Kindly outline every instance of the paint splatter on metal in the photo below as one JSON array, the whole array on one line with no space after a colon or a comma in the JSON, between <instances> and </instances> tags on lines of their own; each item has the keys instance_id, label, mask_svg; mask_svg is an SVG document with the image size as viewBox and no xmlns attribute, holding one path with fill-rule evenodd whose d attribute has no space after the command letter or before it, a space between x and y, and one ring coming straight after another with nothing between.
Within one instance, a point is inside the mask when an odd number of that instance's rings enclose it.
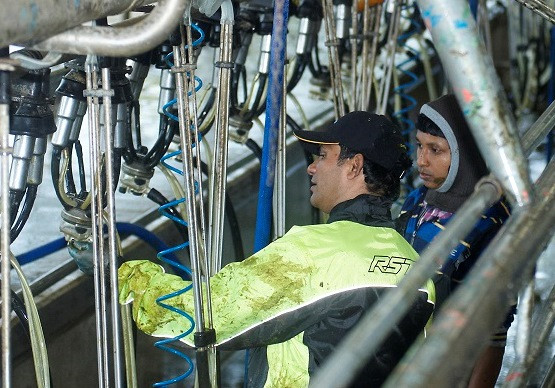
<instances>
[{"instance_id":1,"label":"paint splatter on metal","mask_svg":"<svg viewBox=\"0 0 555 388\"><path fill-rule=\"evenodd\" d=\"M472 101L473 97L472 92L469 90L465 88L461 90L465 103L468 103Z\"/></svg>"},{"instance_id":2,"label":"paint splatter on metal","mask_svg":"<svg viewBox=\"0 0 555 388\"><path fill-rule=\"evenodd\" d=\"M464 29L468 28L468 23L466 20L462 19L456 19L454 22L454 27L457 29Z\"/></svg>"}]
</instances>

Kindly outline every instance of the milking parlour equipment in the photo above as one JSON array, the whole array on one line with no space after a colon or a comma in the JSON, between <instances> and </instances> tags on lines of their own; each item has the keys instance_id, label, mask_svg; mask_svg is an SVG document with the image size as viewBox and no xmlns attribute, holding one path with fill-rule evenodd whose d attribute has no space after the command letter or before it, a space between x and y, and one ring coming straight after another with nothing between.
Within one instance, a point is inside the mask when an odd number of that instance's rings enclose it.
<instances>
[{"instance_id":1,"label":"milking parlour equipment","mask_svg":"<svg viewBox=\"0 0 555 388\"><path fill-rule=\"evenodd\" d=\"M314 386L343 386L364 362L364 355L371 353L409 306L410 294L436 270L435 258L453 247L467 233L481 213L504 193L511 202L513 213L497 238L488 248L466 285L448 301L448 306L472 325L456 325L455 316L440 313L431 325L427 340L419 343L388 382L387 386L452 386L468 370L488 332L494 329L506 301L519 294L517 349L508 386L522 386L531 375L553 329L553 290L542 306L534 306L534 263L553 235L553 174L550 133L554 124L551 26L555 19L552 4L538 0L497 2L475 1L400 0L206 1L83 0L62 6L54 0L16 2L3 1L0 66L1 249L2 265L2 387L18 386L13 380L12 314L25 332L31 347L36 383L39 387L56 386L37 305L36 284L29 283L10 246L23 235L37 198L46 190L42 171L49 168L55 201L61 203L57 249L67 249L71 265L93 281L97 381L99 386L143 386L137 375L138 345L128 307L117 302L117 268L127 257L124 246L126 236L133 236L157 251L155 259L167 270L193 282L189 288L159 298L158 304L179 314L168 301L183 292L194 292L195 314L177 336L156 342L154 352L168 351L168 362L177 365L167 379L146 382L153 385L220 386L223 378L211 315L210 277L221 269L224 256L240 260L248 256L228 188L231 147L247 147L260 169L254 245L255 252L285 233L287 145L292 141L287 129L317 126L307 118L306 98L322 98L319 126L356 109L386 114L399 123L409 147L417 111L418 87L425 84L424 102L440 95L447 82L459 101L492 175L484 181L397 289L376 305L314 378ZM503 88L490 58L495 47L487 24L491 13L507 13L509 25L510 86ZM153 203L175 237L170 241L140 225L118 221L127 203L142 203L144 197ZM527 158L540 147L546 149L548 165L533 184ZM157 90L155 120L143 120L150 108L142 96ZM194 330L196 348L185 352L178 340ZM228 222L232 235L234 254L224 251L224 226ZM544 372L544 387L552 383L555 366ZM22 285L19 292L12 283L11 268ZM441 362L453 352L461 356L447 365ZM264 133L251 131L255 123ZM298 98L308 88L310 97Z\"/></svg>"}]
</instances>

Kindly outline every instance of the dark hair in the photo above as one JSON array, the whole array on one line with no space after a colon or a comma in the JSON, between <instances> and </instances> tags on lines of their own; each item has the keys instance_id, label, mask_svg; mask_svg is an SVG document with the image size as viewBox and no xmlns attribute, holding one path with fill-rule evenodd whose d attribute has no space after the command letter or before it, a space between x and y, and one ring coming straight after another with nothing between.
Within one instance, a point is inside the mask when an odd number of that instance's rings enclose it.
<instances>
[{"instance_id":1,"label":"dark hair","mask_svg":"<svg viewBox=\"0 0 555 388\"><path fill-rule=\"evenodd\" d=\"M417 130L419 130L430 135L445 138L444 134L436 124L429 118L423 114L419 114L418 119L416 125Z\"/></svg>"},{"instance_id":2,"label":"dark hair","mask_svg":"<svg viewBox=\"0 0 555 388\"><path fill-rule=\"evenodd\" d=\"M411 166L412 162L410 158L406 153L402 153L395 165L393 169L389 170L363 157L363 172L365 179L366 186L371 193L384 197L394 202L399 197L400 191L400 180L403 172ZM353 157L358 153L340 144L341 150L338 159L338 165L342 164L344 161Z\"/></svg>"}]
</instances>

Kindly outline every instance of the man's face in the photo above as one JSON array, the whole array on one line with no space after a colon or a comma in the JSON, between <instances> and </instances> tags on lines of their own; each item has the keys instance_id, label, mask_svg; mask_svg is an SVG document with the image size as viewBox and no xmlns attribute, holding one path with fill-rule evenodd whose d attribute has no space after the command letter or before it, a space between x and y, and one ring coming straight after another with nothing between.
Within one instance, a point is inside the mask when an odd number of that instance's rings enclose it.
<instances>
[{"instance_id":1,"label":"man's face","mask_svg":"<svg viewBox=\"0 0 555 388\"><path fill-rule=\"evenodd\" d=\"M338 166L338 158L341 149L339 145L321 145L319 153L314 162L309 165L307 169L307 173L311 178L311 196L310 201L313 206L328 214L334 206L344 200L342 194L347 183L346 176L348 168L348 163L343 163Z\"/></svg>"},{"instance_id":2,"label":"man's face","mask_svg":"<svg viewBox=\"0 0 555 388\"><path fill-rule=\"evenodd\" d=\"M434 136L418 130L416 135L417 145L417 162L419 173L424 185L430 189L436 189L440 187L447 177L451 162L451 155L450 148L446 139L438 136Z\"/></svg>"}]
</instances>

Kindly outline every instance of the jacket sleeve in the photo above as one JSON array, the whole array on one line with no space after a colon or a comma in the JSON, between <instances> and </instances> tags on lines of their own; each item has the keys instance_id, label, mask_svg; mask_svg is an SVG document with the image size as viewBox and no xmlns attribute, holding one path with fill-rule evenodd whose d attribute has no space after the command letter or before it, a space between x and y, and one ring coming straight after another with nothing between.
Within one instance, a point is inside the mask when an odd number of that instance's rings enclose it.
<instances>
[{"instance_id":1,"label":"jacket sleeve","mask_svg":"<svg viewBox=\"0 0 555 388\"><path fill-rule=\"evenodd\" d=\"M211 279L210 283L212 299L212 316L218 344L223 348L239 348L259 346L285 341L299 333L322 318L323 312L313 309L299 308L313 297L307 280L311 272L311 265L298 257L294 260L288 259L282 250L288 250L287 242L278 240L243 262L229 264ZM176 337L191 327L191 320L185 316L194 317L193 291L179 292L190 287L191 283L183 280L177 276L165 273L160 265L149 261L128 261L119 268L119 299L122 304L133 302L133 317L139 329L150 335L162 337ZM159 298L172 293L178 294L163 301L167 305L172 306L174 311L159 305ZM193 336L190 334L180 339L187 344L193 346Z\"/></svg>"}]
</instances>

